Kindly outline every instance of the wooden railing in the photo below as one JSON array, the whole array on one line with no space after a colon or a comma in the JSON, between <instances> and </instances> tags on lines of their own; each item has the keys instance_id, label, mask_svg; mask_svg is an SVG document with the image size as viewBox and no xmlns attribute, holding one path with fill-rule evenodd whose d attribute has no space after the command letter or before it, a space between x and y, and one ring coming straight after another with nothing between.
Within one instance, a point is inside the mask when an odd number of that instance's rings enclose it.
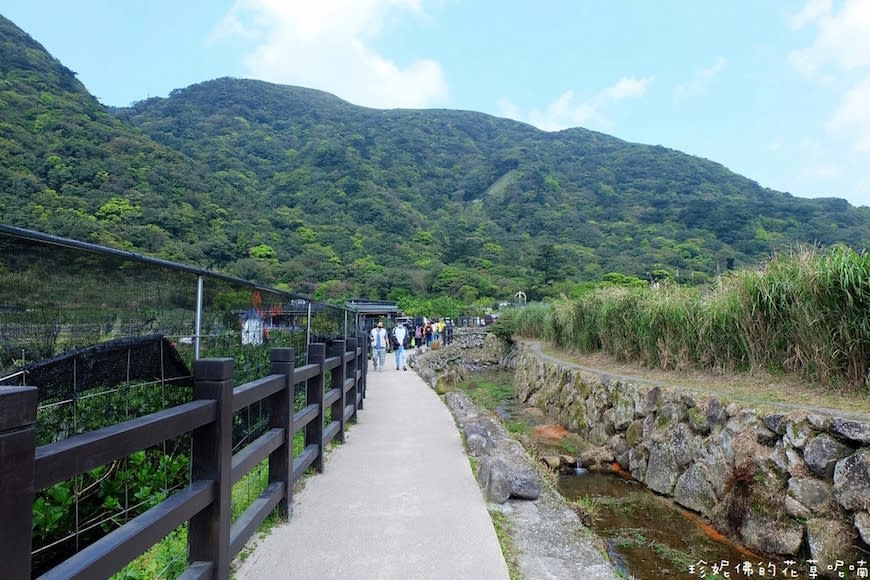
<instances>
[{"instance_id":1,"label":"wooden railing","mask_svg":"<svg viewBox=\"0 0 870 580\"><path fill-rule=\"evenodd\" d=\"M346 422L354 420L365 396L368 341L360 338L310 344L307 364L295 369L293 348L272 349L269 375L245 384L233 386L233 359L205 359L194 362L194 401L54 443L36 447L37 387L0 387L0 578L27 579L31 577L32 512L35 492L185 433L192 433L190 485L47 571L41 578L105 578L116 572L184 523L188 521L188 566L182 578L228 578L231 561L270 512L277 507L282 516L288 516L293 485L310 466L322 473L325 447L333 440L343 442ZM232 413L268 398L271 424L263 435L232 454ZM268 457L268 486L235 521L231 522L231 486ZM305 382L304 407L294 412L294 385ZM293 442L295 434L304 430L304 449L294 457Z\"/></svg>"}]
</instances>

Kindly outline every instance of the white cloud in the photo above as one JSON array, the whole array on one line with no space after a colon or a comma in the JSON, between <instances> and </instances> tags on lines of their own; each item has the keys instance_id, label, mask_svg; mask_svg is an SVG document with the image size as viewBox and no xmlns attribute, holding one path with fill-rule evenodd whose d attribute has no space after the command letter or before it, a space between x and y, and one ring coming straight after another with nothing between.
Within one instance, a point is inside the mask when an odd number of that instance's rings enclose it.
<instances>
[{"instance_id":1,"label":"white cloud","mask_svg":"<svg viewBox=\"0 0 870 580\"><path fill-rule=\"evenodd\" d=\"M854 150L870 154L870 105L870 77L867 77L847 92L833 116L828 123L828 128L835 132L852 136Z\"/></svg>"},{"instance_id":2,"label":"white cloud","mask_svg":"<svg viewBox=\"0 0 870 580\"><path fill-rule=\"evenodd\" d=\"M720 56L715 63L708 67L697 70L693 78L687 83L679 85L675 88L674 98L674 102L678 103L690 97L702 94L706 91L711 80L716 77L726 64L726 59Z\"/></svg>"},{"instance_id":3,"label":"white cloud","mask_svg":"<svg viewBox=\"0 0 870 580\"><path fill-rule=\"evenodd\" d=\"M870 101L870 20L870 0L845 0L835 8L831 0L808 0L803 9L791 18L790 24L796 29L811 25L817 27L817 34L810 46L790 53L788 58L791 64L812 78L820 78L832 86L849 87L841 97L839 105L827 124L827 129L833 133L851 139L853 151L870 154L870 110L867 105Z\"/></svg>"},{"instance_id":4,"label":"white cloud","mask_svg":"<svg viewBox=\"0 0 870 580\"><path fill-rule=\"evenodd\" d=\"M584 101L580 101L572 90L565 91L543 110L534 108L526 115L522 115L517 106L505 98L500 99L498 103L499 110L505 116L529 123L545 131L554 131L572 127L595 125L600 127L608 124L603 112L605 109L624 99L642 97L654 78L650 77L641 79L627 77L600 91Z\"/></svg>"},{"instance_id":5,"label":"white cloud","mask_svg":"<svg viewBox=\"0 0 870 580\"><path fill-rule=\"evenodd\" d=\"M848 71L870 66L870 0L846 0L838 12L834 12L830 1L809 0L802 11L791 18L791 25L797 29L809 25L816 25L819 33L810 47L790 52L789 57L790 63L810 76L818 75L826 65L831 64L841 70Z\"/></svg>"},{"instance_id":6,"label":"white cloud","mask_svg":"<svg viewBox=\"0 0 870 580\"><path fill-rule=\"evenodd\" d=\"M832 10L832 0L808 0L802 10L789 18L789 23L792 29L799 29L808 24L821 18L829 16Z\"/></svg>"},{"instance_id":7,"label":"white cloud","mask_svg":"<svg viewBox=\"0 0 870 580\"><path fill-rule=\"evenodd\" d=\"M420 108L446 103L448 91L444 73L439 63L433 60L423 59L401 66L372 48L371 41L396 18L407 13L424 18L421 0L319 0L315 3L304 0L237 0L234 5L214 31L214 39L239 37L255 43L255 48L246 55L244 62L251 77L282 84L294 84L328 91L359 105L383 108L403 107Z\"/></svg>"}]
</instances>

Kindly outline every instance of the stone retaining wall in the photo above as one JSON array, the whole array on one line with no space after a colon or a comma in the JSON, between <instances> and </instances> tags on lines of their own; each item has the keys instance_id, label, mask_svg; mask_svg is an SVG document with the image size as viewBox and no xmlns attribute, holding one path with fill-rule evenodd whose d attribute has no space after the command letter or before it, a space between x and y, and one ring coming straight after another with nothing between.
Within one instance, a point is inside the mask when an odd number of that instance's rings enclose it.
<instances>
[{"instance_id":1,"label":"stone retaining wall","mask_svg":"<svg viewBox=\"0 0 870 580\"><path fill-rule=\"evenodd\" d=\"M491 334L480 340L483 328L457 343L458 347L431 352L415 363L417 372L434 387L438 381L461 381L469 369L501 366L515 369L514 386L521 401L541 409L555 422L581 435L587 443L579 458L588 469L612 469L614 463L653 490L706 517L721 532L757 552L796 555L806 547L822 569L836 560L855 563L870 550L870 420L829 412L753 407L717 396L638 379L621 377L557 361L520 342L509 346Z\"/></svg>"},{"instance_id":2,"label":"stone retaining wall","mask_svg":"<svg viewBox=\"0 0 870 580\"><path fill-rule=\"evenodd\" d=\"M521 343L512 348L511 364L515 369L515 387L521 400L544 411L552 420L581 435L589 444L580 455L585 466L612 468L613 461L653 490L706 517L720 531L758 552L796 555L806 543L821 569L837 560L854 563L870 551L870 425L866 419L826 413L797 410L760 410L716 396L615 376L556 361ZM489 350L506 349L498 343Z\"/></svg>"}]
</instances>

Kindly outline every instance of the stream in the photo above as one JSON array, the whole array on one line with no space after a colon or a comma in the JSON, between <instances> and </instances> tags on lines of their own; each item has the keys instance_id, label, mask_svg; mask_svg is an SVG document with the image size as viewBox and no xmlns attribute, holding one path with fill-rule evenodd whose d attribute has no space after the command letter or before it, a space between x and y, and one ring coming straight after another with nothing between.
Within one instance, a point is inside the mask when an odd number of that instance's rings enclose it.
<instances>
[{"instance_id":1,"label":"stream","mask_svg":"<svg viewBox=\"0 0 870 580\"><path fill-rule=\"evenodd\" d=\"M577 469L573 475L562 475L557 478L557 488L566 499L593 506L587 512L595 515L587 524L605 542L610 559L624 575L644 579L780 577L788 570L783 561L755 554L718 533L698 515L682 508L669 499L655 493L626 474L598 473ZM479 404L495 409L510 431L532 435L541 455L551 453L577 455L579 436L550 424L541 411L524 405L504 394L512 393L512 373L505 371L484 371L476 373L465 381L468 388L482 397L485 390L503 398L496 401L477 400ZM552 437L553 432L563 435Z\"/></svg>"}]
</instances>

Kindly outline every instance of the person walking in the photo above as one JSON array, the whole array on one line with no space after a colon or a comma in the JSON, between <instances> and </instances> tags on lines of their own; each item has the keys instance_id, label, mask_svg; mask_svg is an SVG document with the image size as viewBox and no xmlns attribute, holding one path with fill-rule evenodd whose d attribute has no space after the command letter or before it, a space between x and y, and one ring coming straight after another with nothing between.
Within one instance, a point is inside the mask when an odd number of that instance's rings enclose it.
<instances>
[{"instance_id":1,"label":"person walking","mask_svg":"<svg viewBox=\"0 0 870 580\"><path fill-rule=\"evenodd\" d=\"M392 338L395 355L396 370L403 369L401 370L407 371L406 349L410 346L410 334L407 328L403 325L398 325L393 329Z\"/></svg>"},{"instance_id":2,"label":"person walking","mask_svg":"<svg viewBox=\"0 0 870 580\"><path fill-rule=\"evenodd\" d=\"M379 321L376 326L371 332L371 339L372 359L374 370L379 372L383 372L386 358L386 350L388 337L386 329L383 327L383 323Z\"/></svg>"},{"instance_id":3,"label":"person walking","mask_svg":"<svg viewBox=\"0 0 870 580\"><path fill-rule=\"evenodd\" d=\"M425 339L425 346L430 348L432 340L432 326L430 322L426 321L423 331Z\"/></svg>"}]
</instances>

